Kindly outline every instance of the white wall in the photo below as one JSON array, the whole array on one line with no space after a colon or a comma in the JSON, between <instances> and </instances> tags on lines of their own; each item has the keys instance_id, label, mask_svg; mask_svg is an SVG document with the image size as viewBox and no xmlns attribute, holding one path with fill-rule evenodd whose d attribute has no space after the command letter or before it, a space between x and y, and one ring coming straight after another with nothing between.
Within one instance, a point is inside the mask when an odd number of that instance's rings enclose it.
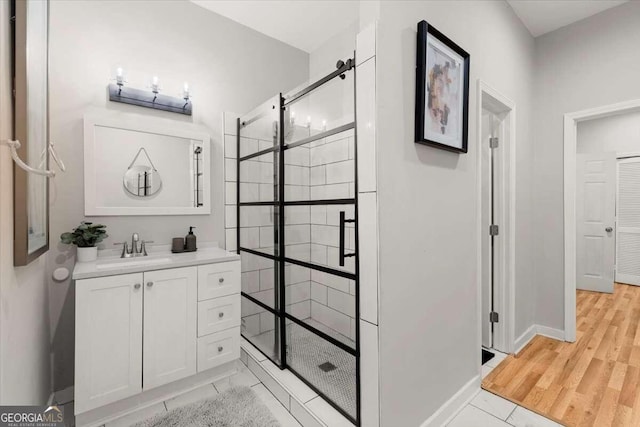
<instances>
[{"instance_id":1,"label":"white wall","mask_svg":"<svg viewBox=\"0 0 640 427\"><path fill-rule=\"evenodd\" d=\"M640 98L640 87L637 83L640 60L637 51L640 44L640 2L629 2L536 39L534 135L534 219L535 271L534 282L537 288L536 323L558 329L564 329L563 168L563 114Z\"/></svg>"},{"instance_id":2,"label":"white wall","mask_svg":"<svg viewBox=\"0 0 640 427\"><path fill-rule=\"evenodd\" d=\"M110 237L105 246L128 238L137 231L143 239L151 239L158 243L169 243L172 237L185 235L190 225L195 226L199 241L224 241L223 186L222 111L247 111L274 94L296 86L308 78L308 54L265 36L187 1L53 1L51 5L51 28L50 39L51 137L67 165L67 173L58 175L51 189L51 226L52 244L48 272L59 266L73 267L75 251L56 243L58 236L83 221L83 134L82 117L85 112L114 111L127 112L156 117L169 123L191 122L206 129L212 138L212 214L203 216L108 217L91 218L107 225ZM188 81L193 90L193 117L109 102L106 88L117 66L121 66L127 71L129 86L143 88L154 74L159 76L165 94L179 95L184 81ZM60 389L73 384L73 309L74 292L69 283L52 283L51 322L53 326L54 388Z\"/></svg>"},{"instance_id":3,"label":"white wall","mask_svg":"<svg viewBox=\"0 0 640 427\"><path fill-rule=\"evenodd\" d=\"M41 256L27 267L13 268L13 161L6 146L0 146L0 405L14 405L45 404L51 389L49 351L48 294L45 284L45 256ZM0 139L11 138L12 117L11 112L10 46L10 26L3 24L0 28ZM0 22L5 23L9 22L9 2L0 2Z\"/></svg>"},{"instance_id":4,"label":"white wall","mask_svg":"<svg viewBox=\"0 0 640 427\"><path fill-rule=\"evenodd\" d=\"M583 153L612 152L621 153L640 153L640 112L622 114L604 118L579 122L577 128L577 153Z\"/></svg>"},{"instance_id":5,"label":"white wall","mask_svg":"<svg viewBox=\"0 0 640 427\"><path fill-rule=\"evenodd\" d=\"M379 343L381 426L419 426L463 386L478 375L477 270L477 122L476 80L480 78L515 102L517 110L516 277L516 336L532 324L535 293L531 279L531 168L532 144L530 120L533 89L534 41L506 2L450 1L381 2L377 56L377 111L380 292ZM424 18L470 53L469 154L456 154L414 143L416 24Z\"/></svg>"}]
</instances>

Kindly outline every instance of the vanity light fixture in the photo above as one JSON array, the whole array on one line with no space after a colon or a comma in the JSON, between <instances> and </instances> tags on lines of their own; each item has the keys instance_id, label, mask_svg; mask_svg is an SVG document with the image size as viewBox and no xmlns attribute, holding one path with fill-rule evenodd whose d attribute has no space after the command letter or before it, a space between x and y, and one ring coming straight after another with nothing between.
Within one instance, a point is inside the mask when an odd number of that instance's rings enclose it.
<instances>
[{"instance_id":1,"label":"vanity light fixture","mask_svg":"<svg viewBox=\"0 0 640 427\"><path fill-rule=\"evenodd\" d=\"M326 129L327 121L323 119L322 122L322 130L325 131L326 131Z\"/></svg>"},{"instance_id":2,"label":"vanity light fixture","mask_svg":"<svg viewBox=\"0 0 640 427\"><path fill-rule=\"evenodd\" d=\"M109 84L109 97L110 101L125 103L160 110L173 112L188 115L192 115L192 103L188 83L184 83L183 89L181 97L175 97L160 94L161 89L158 76L153 76L149 85L147 86L150 90L137 89L123 86L127 82L124 75L124 71L122 67L118 67L116 71L115 84Z\"/></svg>"},{"instance_id":3,"label":"vanity light fixture","mask_svg":"<svg viewBox=\"0 0 640 427\"><path fill-rule=\"evenodd\" d=\"M307 116L307 128L310 128L311 126L311 116Z\"/></svg>"}]
</instances>

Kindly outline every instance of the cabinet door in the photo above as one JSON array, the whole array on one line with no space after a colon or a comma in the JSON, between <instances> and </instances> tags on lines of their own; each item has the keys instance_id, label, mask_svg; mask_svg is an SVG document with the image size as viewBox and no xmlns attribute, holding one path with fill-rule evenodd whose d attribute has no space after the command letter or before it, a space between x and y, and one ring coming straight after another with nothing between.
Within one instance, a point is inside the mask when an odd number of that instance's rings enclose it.
<instances>
[{"instance_id":1,"label":"cabinet door","mask_svg":"<svg viewBox=\"0 0 640 427\"><path fill-rule=\"evenodd\" d=\"M189 267L155 271L144 273L144 319L143 386L145 390L183 378L196 373L197 279L197 267Z\"/></svg>"},{"instance_id":2,"label":"cabinet door","mask_svg":"<svg viewBox=\"0 0 640 427\"><path fill-rule=\"evenodd\" d=\"M76 322L75 345L75 402L76 414L140 393L142 386L142 349L143 291L142 287L143 273L122 275L76 281Z\"/></svg>"}]
</instances>

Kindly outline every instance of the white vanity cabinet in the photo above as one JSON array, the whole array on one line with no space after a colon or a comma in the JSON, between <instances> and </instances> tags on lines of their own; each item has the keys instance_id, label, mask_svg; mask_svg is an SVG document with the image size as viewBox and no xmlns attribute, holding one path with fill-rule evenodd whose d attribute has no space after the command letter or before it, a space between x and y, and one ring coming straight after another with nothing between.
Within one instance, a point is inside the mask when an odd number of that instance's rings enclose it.
<instances>
[{"instance_id":1,"label":"white vanity cabinet","mask_svg":"<svg viewBox=\"0 0 640 427\"><path fill-rule=\"evenodd\" d=\"M175 269L153 271L144 273L143 368L143 389L147 390L196 373L196 344L197 314L194 308L197 302L197 267L187 267Z\"/></svg>"},{"instance_id":2,"label":"white vanity cabinet","mask_svg":"<svg viewBox=\"0 0 640 427\"><path fill-rule=\"evenodd\" d=\"M121 275L96 278L78 281L76 287L75 380L75 411L81 412L137 394L142 390L143 305L143 273Z\"/></svg>"},{"instance_id":3,"label":"white vanity cabinet","mask_svg":"<svg viewBox=\"0 0 640 427\"><path fill-rule=\"evenodd\" d=\"M153 395L171 392L172 383L190 377L196 380L212 369L240 358L240 260L112 275L84 278L88 273L76 279L75 413L80 414L137 395L144 396L146 391L161 389Z\"/></svg>"}]
</instances>

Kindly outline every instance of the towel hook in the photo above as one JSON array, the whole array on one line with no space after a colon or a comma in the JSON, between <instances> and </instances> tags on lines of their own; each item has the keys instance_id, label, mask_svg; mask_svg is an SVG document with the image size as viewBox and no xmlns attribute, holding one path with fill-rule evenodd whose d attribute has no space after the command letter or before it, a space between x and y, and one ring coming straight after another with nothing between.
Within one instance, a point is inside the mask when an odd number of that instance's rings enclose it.
<instances>
[{"instance_id":1,"label":"towel hook","mask_svg":"<svg viewBox=\"0 0 640 427\"><path fill-rule=\"evenodd\" d=\"M21 143L17 140L0 140L0 143L6 145L10 148L11 155L16 164L21 168L30 173L48 177L55 177L55 172L51 170L42 170L33 168L28 165L19 158L17 151L21 146ZM53 147L53 143L49 142L48 149L51 154L53 159L58 165L63 173L66 169L64 164L58 156Z\"/></svg>"}]
</instances>

